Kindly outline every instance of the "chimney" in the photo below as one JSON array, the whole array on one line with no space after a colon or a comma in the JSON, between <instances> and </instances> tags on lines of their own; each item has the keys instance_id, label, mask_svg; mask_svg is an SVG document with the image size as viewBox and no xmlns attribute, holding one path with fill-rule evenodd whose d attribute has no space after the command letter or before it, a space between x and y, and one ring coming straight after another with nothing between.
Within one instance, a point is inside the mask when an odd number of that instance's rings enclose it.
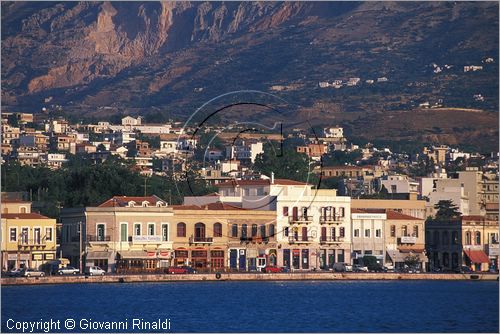
<instances>
[{"instance_id":1,"label":"chimney","mask_svg":"<svg viewBox=\"0 0 500 334\"><path fill-rule=\"evenodd\" d=\"M274 184L274 172L272 172L271 175L271 184Z\"/></svg>"}]
</instances>

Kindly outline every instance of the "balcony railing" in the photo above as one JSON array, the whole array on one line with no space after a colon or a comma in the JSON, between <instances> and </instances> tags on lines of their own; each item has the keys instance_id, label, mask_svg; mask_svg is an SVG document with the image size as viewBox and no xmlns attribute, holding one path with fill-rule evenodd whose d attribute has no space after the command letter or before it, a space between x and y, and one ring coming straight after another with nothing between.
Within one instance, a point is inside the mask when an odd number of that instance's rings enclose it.
<instances>
[{"instance_id":1,"label":"balcony railing","mask_svg":"<svg viewBox=\"0 0 500 334\"><path fill-rule=\"evenodd\" d=\"M18 246L22 247L37 246L44 246L46 245L45 240L40 238L41 239L19 239L18 244Z\"/></svg>"},{"instance_id":2,"label":"balcony railing","mask_svg":"<svg viewBox=\"0 0 500 334\"><path fill-rule=\"evenodd\" d=\"M320 224L339 224L343 222L344 221L344 217L326 216L320 216Z\"/></svg>"},{"instance_id":3,"label":"balcony railing","mask_svg":"<svg viewBox=\"0 0 500 334\"><path fill-rule=\"evenodd\" d=\"M313 216L289 216L289 223L292 224L305 224L312 223L313 221Z\"/></svg>"},{"instance_id":4,"label":"balcony railing","mask_svg":"<svg viewBox=\"0 0 500 334\"><path fill-rule=\"evenodd\" d=\"M323 243L341 243L344 241L344 237L330 236L321 236L320 238L320 242Z\"/></svg>"},{"instance_id":5,"label":"balcony railing","mask_svg":"<svg viewBox=\"0 0 500 334\"><path fill-rule=\"evenodd\" d=\"M107 242L111 241L111 237L109 236L101 236L91 235L87 235L86 241L87 240L89 242Z\"/></svg>"},{"instance_id":6,"label":"balcony railing","mask_svg":"<svg viewBox=\"0 0 500 334\"><path fill-rule=\"evenodd\" d=\"M197 237L191 236L189 239L189 243L192 244L209 244L213 243L213 238L211 237Z\"/></svg>"},{"instance_id":7,"label":"balcony railing","mask_svg":"<svg viewBox=\"0 0 500 334\"><path fill-rule=\"evenodd\" d=\"M289 243L296 243L294 244L303 243L309 243L313 242L313 237L310 235L298 235L294 236L289 236Z\"/></svg>"}]
</instances>

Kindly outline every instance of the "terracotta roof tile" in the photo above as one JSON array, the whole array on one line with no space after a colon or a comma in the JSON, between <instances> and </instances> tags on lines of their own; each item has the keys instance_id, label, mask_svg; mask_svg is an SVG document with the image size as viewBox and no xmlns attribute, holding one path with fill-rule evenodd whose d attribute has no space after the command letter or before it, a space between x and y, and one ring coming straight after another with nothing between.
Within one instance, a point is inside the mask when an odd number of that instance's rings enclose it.
<instances>
[{"instance_id":1,"label":"terracotta roof tile","mask_svg":"<svg viewBox=\"0 0 500 334\"><path fill-rule=\"evenodd\" d=\"M422 219L408 215L396 211L390 210L388 210L386 211L387 215L387 219L390 220L424 220Z\"/></svg>"}]
</instances>

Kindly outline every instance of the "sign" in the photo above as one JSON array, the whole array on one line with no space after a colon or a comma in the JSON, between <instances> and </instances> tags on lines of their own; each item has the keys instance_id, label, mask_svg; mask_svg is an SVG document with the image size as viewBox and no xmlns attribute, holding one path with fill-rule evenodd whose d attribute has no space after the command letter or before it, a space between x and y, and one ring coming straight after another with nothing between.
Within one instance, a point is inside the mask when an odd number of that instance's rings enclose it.
<instances>
[{"instance_id":1,"label":"sign","mask_svg":"<svg viewBox=\"0 0 500 334\"><path fill-rule=\"evenodd\" d=\"M7 259L11 261L16 261L17 259L17 254L8 254Z\"/></svg>"},{"instance_id":2,"label":"sign","mask_svg":"<svg viewBox=\"0 0 500 334\"><path fill-rule=\"evenodd\" d=\"M43 254L33 254L33 260L43 260Z\"/></svg>"},{"instance_id":3,"label":"sign","mask_svg":"<svg viewBox=\"0 0 500 334\"><path fill-rule=\"evenodd\" d=\"M490 244L489 246L489 250L488 255L491 256L499 256L499 246L498 244L494 245Z\"/></svg>"},{"instance_id":4,"label":"sign","mask_svg":"<svg viewBox=\"0 0 500 334\"><path fill-rule=\"evenodd\" d=\"M171 252L167 251L160 251L160 256L163 257L169 257L171 256Z\"/></svg>"},{"instance_id":5,"label":"sign","mask_svg":"<svg viewBox=\"0 0 500 334\"><path fill-rule=\"evenodd\" d=\"M156 257L156 252L147 252L147 256L150 257Z\"/></svg>"},{"instance_id":6,"label":"sign","mask_svg":"<svg viewBox=\"0 0 500 334\"><path fill-rule=\"evenodd\" d=\"M49 253L45 254L45 260L53 260L55 257L53 253Z\"/></svg>"},{"instance_id":7,"label":"sign","mask_svg":"<svg viewBox=\"0 0 500 334\"><path fill-rule=\"evenodd\" d=\"M387 219L387 215L385 213L383 214L364 213L353 213L352 215L352 219L379 219L383 220Z\"/></svg>"},{"instance_id":8,"label":"sign","mask_svg":"<svg viewBox=\"0 0 500 334\"><path fill-rule=\"evenodd\" d=\"M402 237L401 238L401 243L410 243L415 244L417 239L416 237L404 236Z\"/></svg>"},{"instance_id":9,"label":"sign","mask_svg":"<svg viewBox=\"0 0 500 334\"><path fill-rule=\"evenodd\" d=\"M162 239L160 235L137 235L132 237L132 242L135 243L161 243L162 241Z\"/></svg>"}]
</instances>

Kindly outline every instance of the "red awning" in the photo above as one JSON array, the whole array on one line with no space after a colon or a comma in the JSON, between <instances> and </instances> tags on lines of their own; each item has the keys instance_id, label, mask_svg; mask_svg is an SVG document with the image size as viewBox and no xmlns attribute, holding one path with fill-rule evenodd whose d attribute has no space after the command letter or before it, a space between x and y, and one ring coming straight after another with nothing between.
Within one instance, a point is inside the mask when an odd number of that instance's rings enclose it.
<instances>
[{"instance_id":1,"label":"red awning","mask_svg":"<svg viewBox=\"0 0 500 334\"><path fill-rule=\"evenodd\" d=\"M465 253L472 263L489 263L489 259L487 255L481 250L464 250Z\"/></svg>"}]
</instances>

